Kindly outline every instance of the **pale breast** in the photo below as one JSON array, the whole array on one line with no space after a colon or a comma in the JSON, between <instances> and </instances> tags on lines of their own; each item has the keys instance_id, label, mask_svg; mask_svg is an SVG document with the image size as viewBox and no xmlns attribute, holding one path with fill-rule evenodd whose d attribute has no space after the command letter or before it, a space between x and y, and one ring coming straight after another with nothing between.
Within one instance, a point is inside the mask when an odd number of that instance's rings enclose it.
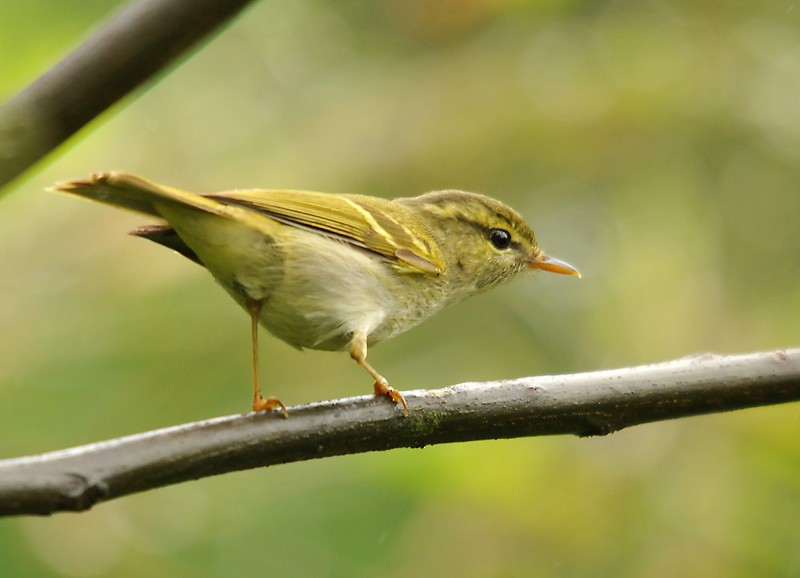
<instances>
[{"instance_id":1,"label":"pale breast","mask_svg":"<svg viewBox=\"0 0 800 578\"><path fill-rule=\"evenodd\" d=\"M353 331L379 336L386 321L392 317L397 307L398 277L385 262L375 255L342 242L301 230L289 230L280 243L287 257L281 285L264 298L261 315L261 324L278 337L295 346L317 349L336 350L346 348Z\"/></svg>"},{"instance_id":2,"label":"pale breast","mask_svg":"<svg viewBox=\"0 0 800 578\"><path fill-rule=\"evenodd\" d=\"M273 236L212 215L192 213L181 218L176 229L188 245L193 248L218 281L239 304L246 308L248 299L261 300L260 322L262 326L279 338L296 347L338 351L347 347L354 332L368 335L368 344L374 344L410 329L444 306L445 291L437 278L423 272L413 273L398 271L384 258L372 252L308 230L278 225Z\"/></svg>"}]
</instances>

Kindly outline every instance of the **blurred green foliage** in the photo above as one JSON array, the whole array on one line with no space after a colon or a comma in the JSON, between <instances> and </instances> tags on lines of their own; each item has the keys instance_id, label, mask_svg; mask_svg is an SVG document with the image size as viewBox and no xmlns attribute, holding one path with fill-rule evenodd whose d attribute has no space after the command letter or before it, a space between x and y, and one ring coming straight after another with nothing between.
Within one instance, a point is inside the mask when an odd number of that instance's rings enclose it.
<instances>
[{"instance_id":1,"label":"blurred green foliage","mask_svg":"<svg viewBox=\"0 0 800 578\"><path fill-rule=\"evenodd\" d=\"M52 182L113 168L196 191L262 186L401 196L444 187L491 193L516 207L533 224L543 248L583 269L583 281L541 274L460 305L371 352L371 361L400 389L442 386L462 381L624 366L707 351L744 352L798 345L800 321L800 12L792 3L570 0L358 1L264 0L157 83L110 111L15 186L0 206L0 458L35 453L248 409L248 319L198 266L126 234L142 218L43 191ZM125 498L84 513L0 521L0 564L3 576L427 576L800 576L800 418L796 404L638 427L600 439L546 438L474 443L338 458L223 476ZM0 94L9 96L66 53L121 2L9 1L0 5ZM261 345L267 390L289 404L370 392L370 385L346 354L301 353L267 337Z\"/></svg>"}]
</instances>

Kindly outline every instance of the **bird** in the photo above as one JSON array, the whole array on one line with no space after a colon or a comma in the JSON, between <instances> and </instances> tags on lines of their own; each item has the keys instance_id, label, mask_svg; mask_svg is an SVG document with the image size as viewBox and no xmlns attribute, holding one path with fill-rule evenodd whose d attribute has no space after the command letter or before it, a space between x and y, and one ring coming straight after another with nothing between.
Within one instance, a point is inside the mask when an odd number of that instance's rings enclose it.
<instances>
[{"instance_id":1,"label":"bird","mask_svg":"<svg viewBox=\"0 0 800 578\"><path fill-rule=\"evenodd\" d=\"M250 316L253 375L253 411L278 410L288 417L286 406L275 396L263 397L259 381L258 324L278 338L299 349L347 351L352 359L372 377L374 394L390 397L407 417L409 408L403 395L367 362L368 348L412 328L449 305L536 270L580 277L580 271L563 261L545 254L525 220L505 203L485 195L457 190L440 190L412 197L389 199L374 196L277 189L249 189L200 194L162 185L125 172L106 172L53 185L52 189L154 217L157 222L139 227L130 233L168 248L207 269L216 280Z\"/></svg>"}]
</instances>

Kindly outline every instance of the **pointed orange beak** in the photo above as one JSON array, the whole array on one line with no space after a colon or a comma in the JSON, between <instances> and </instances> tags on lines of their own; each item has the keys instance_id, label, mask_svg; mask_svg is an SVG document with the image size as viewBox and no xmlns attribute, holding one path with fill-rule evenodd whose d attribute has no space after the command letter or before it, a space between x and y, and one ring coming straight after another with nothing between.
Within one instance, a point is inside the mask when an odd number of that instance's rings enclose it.
<instances>
[{"instance_id":1,"label":"pointed orange beak","mask_svg":"<svg viewBox=\"0 0 800 578\"><path fill-rule=\"evenodd\" d=\"M581 274L576 268L565 262L556 258L547 256L543 253L539 253L539 255L530 262L529 267L532 269L537 269L565 275L574 275L581 279Z\"/></svg>"}]
</instances>

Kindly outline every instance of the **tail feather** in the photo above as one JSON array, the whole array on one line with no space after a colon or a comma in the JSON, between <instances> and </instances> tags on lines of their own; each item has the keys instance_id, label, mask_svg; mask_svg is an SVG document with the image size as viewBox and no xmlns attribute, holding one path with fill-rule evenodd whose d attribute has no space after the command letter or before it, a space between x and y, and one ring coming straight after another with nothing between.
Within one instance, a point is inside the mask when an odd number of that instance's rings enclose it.
<instances>
[{"instance_id":1,"label":"tail feather","mask_svg":"<svg viewBox=\"0 0 800 578\"><path fill-rule=\"evenodd\" d=\"M136 176L124 173L107 172L92 175L89 179L79 179L58 183L49 190L67 193L119 207L154 216L160 216L154 205L155 200L163 197L163 187Z\"/></svg>"},{"instance_id":2,"label":"tail feather","mask_svg":"<svg viewBox=\"0 0 800 578\"><path fill-rule=\"evenodd\" d=\"M171 206L191 211L198 211L233 220L269 235L274 233L275 221L251 210L222 202L209 196L192 193L150 182L143 178L127 173L107 172L92 175L89 179L80 179L58 183L49 190L67 193L153 216L164 218L159 207Z\"/></svg>"},{"instance_id":3,"label":"tail feather","mask_svg":"<svg viewBox=\"0 0 800 578\"><path fill-rule=\"evenodd\" d=\"M130 234L147 239L177 252L192 261L204 267L202 262L193 249L190 248L170 225L160 225L145 225L133 230Z\"/></svg>"}]
</instances>

